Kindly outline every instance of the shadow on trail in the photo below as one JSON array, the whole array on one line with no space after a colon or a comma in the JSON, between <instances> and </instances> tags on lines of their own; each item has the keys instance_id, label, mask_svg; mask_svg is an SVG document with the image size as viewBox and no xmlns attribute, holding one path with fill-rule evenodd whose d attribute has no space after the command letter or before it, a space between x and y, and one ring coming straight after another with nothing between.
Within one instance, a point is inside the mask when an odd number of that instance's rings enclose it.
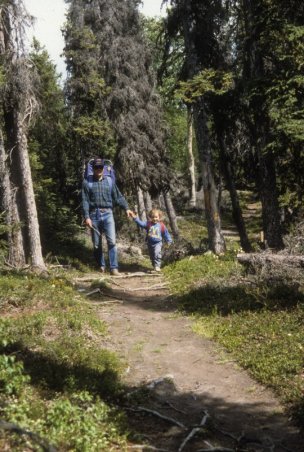
<instances>
[{"instance_id":1,"label":"shadow on trail","mask_svg":"<svg viewBox=\"0 0 304 452\"><path fill-rule=\"evenodd\" d=\"M189 452L199 451L211 445L231 448L236 451L251 452L272 450L276 452L284 451L303 452L301 439L296 431L286 425L286 420L278 413L270 412L265 404L257 403L232 403L227 399L198 394L194 392L178 392L173 381L169 379L158 381L149 389L147 384L137 387L121 387L118 373L105 369L102 373L85 365L81 366L63 364L36 351L31 351L19 343L10 344L10 351L15 353L23 359L25 372L31 377L31 384L45 395L50 399L54 390L57 395L71 393L81 390L86 390L94 396L99 396L117 410L126 412L126 426L119 426L128 434L131 443L145 444L172 452L178 451L181 444L192 430L199 425L208 412L206 423L199 429L182 451ZM142 451L150 449L141 448Z\"/></svg>"},{"instance_id":2,"label":"shadow on trail","mask_svg":"<svg viewBox=\"0 0 304 452\"><path fill-rule=\"evenodd\" d=\"M304 303L304 294L299 291L298 287L281 284L270 286L254 287L244 284L240 284L232 286L222 286L210 284L194 289L180 296L170 295L168 290L160 285L153 290L153 285L157 286L160 279L148 273L146 275L148 282L142 286L142 290L137 292L127 287L119 287L119 280L112 280L111 287L103 290L104 294L112 295L129 304L135 304L145 310L158 311L175 311L178 309L188 314L213 315L215 312L222 316L226 316L232 313L237 313L249 311L255 312L264 309L271 311L282 310L292 310L300 303ZM102 298L99 294L89 298L93 301L102 303Z\"/></svg>"},{"instance_id":3,"label":"shadow on trail","mask_svg":"<svg viewBox=\"0 0 304 452\"><path fill-rule=\"evenodd\" d=\"M296 430L287 426L284 417L277 413L272 413L268 410L266 404L258 403L232 403L225 399L213 397L208 394L198 395L194 392L186 392L182 393L177 391L173 382L169 380L164 380L149 392L146 387L133 389L133 404L137 401L139 410L131 411L132 416L129 415L129 421L133 429L138 431L151 445L163 448L169 451L177 451L189 433L205 419L206 423L203 428L199 429L183 450L189 452L202 450L209 447L230 448L235 451L280 451L289 450L295 452L303 452L303 439ZM158 418L158 414L169 418L165 420ZM153 413L139 408L149 408ZM182 424L184 428L178 424Z\"/></svg>"}]
</instances>

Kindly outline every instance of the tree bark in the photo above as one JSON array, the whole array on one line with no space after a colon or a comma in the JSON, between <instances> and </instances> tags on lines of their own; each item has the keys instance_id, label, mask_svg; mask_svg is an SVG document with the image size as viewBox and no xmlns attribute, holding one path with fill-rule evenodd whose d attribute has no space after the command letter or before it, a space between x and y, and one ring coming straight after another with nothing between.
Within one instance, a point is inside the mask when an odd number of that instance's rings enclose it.
<instances>
[{"instance_id":1,"label":"tree bark","mask_svg":"<svg viewBox=\"0 0 304 452\"><path fill-rule=\"evenodd\" d=\"M169 220L170 225L172 232L174 238L177 239L179 238L179 230L178 228L176 215L175 211L170 194L167 190L166 192L163 192L164 201L166 206L166 209Z\"/></svg>"},{"instance_id":2,"label":"tree bark","mask_svg":"<svg viewBox=\"0 0 304 452\"><path fill-rule=\"evenodd\" d=\"M146 211L145 206L143 192L141 188L139 186L137 189L138 213L139 217L142 221L146 221L147 219Z\"/></svg>"},{"instance_id":3,"label":"tree bark","mask_svg":"<svg viewBox=\"0 0 304 452\"><path fill-rule=\"evenodd\" d=\"M255 83L262 87L262 82L267 76L267 70L260 44L261 36L265 30L256 24L256 18L259 14L258 7L260 6L252 0L242 0L245 30L247 38L244 54L244 68L243 73L247 83L249 80L254 89L250 92L249 113L247 116L251 137L252 148L254 148L258 165L256 176L257 188L260 194L262 205L262 209L263 229L266 242L266 246L275 249L282 249L284 246L282 236L276 179L275 158L272 151L266 147L271 139L269 131L269 117L265 95L262 89L257 90ZM260 94L256 94L258 90Z\"/></svg>"},{"instance_id":4,"label":"tree bark","mask_svg":"<svg viewBox=\"0 0 304 452\"><path fill-rule=\"evenodd\" d=\"M258 187L260 194L262 206L262 214L263 228L266 248L272 248L278 250L283 249L284 247L282 236L279 205L277 192L276 177L275 164L274 157L271 151L265 153L263 149L259 149L257 153L258 161Z\"/></svg>"},{"instance_id":5,"label":"tree bark","mask_svg":"<svg viewBox=\"0 0 304 452\"><path fill-rule=\"evenodd\" d=\"M245 223L243 217L242 210L240 206L239 198L235 184L235 180L234 171L222 137L220 132L217 127L217 134L220 151L221 166L226 185L228 189L230 195L232 206L232 215L238 231L240 239L241 246L245 252L250 252L252 249L247 233Z\"/></svg>"},{"instance_id":6,"label":"tree bark","mask_svg":"<svg viewBox=\"0 0 304 452\"><path fill-rule=\"evenodd\" d=\"M31 173L28 150L26 133L25 118L24 116L22 117L20 112L15 112L15 116L16 138L17 136L16 146L12 153L16 153L16 159L19 163L18 167L20 171L20 177L22 190L25 203L25 211L27 222L27 226L29 250L29 259L32 267L36 267L44 270L46 267L43 259L41 245L38 218L36 204Z\"/></svg>"},{"instance_id":7,"label":"tree bark","mask_svg":"<svg viewBox=\"0 0 304 452\"><path fill-rule=\"evenodd\" d=\"M238 254L237 259L241 264L246 265L253 267L258 267L266 265L264 264L269 264L283 266L302 268L304 267L304 256L298 255L271 254L269 253L245 253L243 254Z\"/></svg>"},{"instance_id":8,"label":"tree bark","mask_svg":"<svg viewBox=\"0 0 304 452\"><path fill-rule=\"evenodd\" d=\"M209 137L209 132L207 124L207 117L205 109L204 98L200 97L197 101L193 103L193 114L196 137L200 162L202 170L203 187L204 191L205 213L207 223L208 235L208 242L210 250L217 254L222 254L226 250L225 241L221 229L221 221L217 195L217 191L214 179L211 158L211 149ZM184 10L183 24L183 28L186 56L187 77L191 79L203 69L204 62L200 59L198 51L198 45L195 39L193 32L194 25L193 20L193 12L191 2L185 2L183 6Z\"/></svg>"},{"instance_id":9,"label":"tree bark","mask_svg":"<svg viewBox=\"0 0 304 452\"><path fill-rule=\"evenodd\" d=\"M32 101L36 100L32 94L32 82L24 55L21 51L23 47L23 21L28 17L21 2L9 2L6 8L0 10L0 53L4 58L5 67L12 80L7 85L6 99L3 100L3 114L5 123L6 137L10 154L10 163L9 182L4 182L10 193L6 193L6 200L10 205L8 211L13 218L9 219L14 224L20 217L24 222L22 234L23 238L23 252L32 266L45 270L45 266L42 255L39 229L37 212L30 167L26 135L28 122L31 115ZM15 254L12 243L10 251L11 255ZM3 169L6 173L6 162L4 153L4 165ZM20 255L23 255L20 248ZM17 246L21 245L21 240Z\"/></svg>"},{"instance_id":10,"label":"tree bark","mask_svg":"<svg viewBox=\"0 0 304 452\"><path fill-rule=\"evenodd\" d=\"M224 253L226 249L225 242L221 229L221 221L218 203L218 197L217 190L214 179L211 161L211 155L207 120L202 99L194 104L194 117L196 134L202 170L203 187L204 191L205 212L208 232L208 240L209 248L216 254Z\"/></svg>"},{"instance_id":11,"label":"tree bark","mask_svg":"<svg viewBox=\"0 0 304 452\"><path fill-rule=\"evenodd\" d=\"M16 190L12 189L9 174L9 169L7 163L7 159L8 157L5 151L2 131L0 131L0 182L2 198L2 206L5 216L5 223L7 227L8 253L8 257L7 261L9 265L15 268L21 268L26 264L21 226L19 215L16 202Z\"/></svg>"},{"instance_id":12,"label":"tree bark","mask_svg":"<svg viewBox=\"0 0 304 452\"><path fill-rule=\"evenodd\" d=\"M189 169L191 185L190 190L190 194L189 207L196 207L196 187L195 166L195 162L193 152L193 119L192 110L189 105L187 108L187 146L189 161Z\"/></svg>"},{"instance_id":13,"label":"tree bark","mask_svg":"<svg viewBox=\"0 0 304 452\"><path fill-rule=\"evenodd\" d=\"M152 202L151 197L149 193L150 192L144 191L143 193L145 208L147 215L149 214L149 213L152 209Z\"/></svg>"}]
</instances>

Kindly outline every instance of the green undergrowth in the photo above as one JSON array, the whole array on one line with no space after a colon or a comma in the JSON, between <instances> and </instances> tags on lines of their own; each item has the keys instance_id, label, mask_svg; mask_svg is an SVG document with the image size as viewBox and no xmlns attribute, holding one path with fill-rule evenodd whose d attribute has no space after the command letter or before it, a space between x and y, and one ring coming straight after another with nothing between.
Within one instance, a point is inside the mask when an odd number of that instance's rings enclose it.
<instances>
[{"instance_id":1,"label":"green undergrowth","mask_svg":"<svg viewBox=\"0 0 304 452\"><path fill-rule=\"evenodd\" d=\"M246 275L242 275L242 270L236 261L235 254L231 252L224 256L202 255L184 259L164 267L164 273L169 280L172 292L178 300L181 312L193 316L195 332L215 340L224 347L231 356L254 376L256 380L274 389L296 420L303 425L304 417L304 404L303 400L304 386L304 290L303 285L294 282L291 275L278 279Z\"/></svg>"},{"instance_id":2,"label":"green undergrowth","mask_svg":"<svg viewBox=\"0 0 304 452\"><path fill-rule=\"evenodd\" d=\"M120 374L123 366L115 354L109 351L104 344L109 339L105 323L97 319L96 311L64 276L50 277L46 279L28 275L6 273L0 277L0 418L34 434L17 435L0 430L0 449L21 451L26 450L46 450L45 445L53 444L58 450L81 451L124 450L126 442L127 430L124 418L120 412L113 408L113 403L121 394Z\"/></svg>"}]
</instances>

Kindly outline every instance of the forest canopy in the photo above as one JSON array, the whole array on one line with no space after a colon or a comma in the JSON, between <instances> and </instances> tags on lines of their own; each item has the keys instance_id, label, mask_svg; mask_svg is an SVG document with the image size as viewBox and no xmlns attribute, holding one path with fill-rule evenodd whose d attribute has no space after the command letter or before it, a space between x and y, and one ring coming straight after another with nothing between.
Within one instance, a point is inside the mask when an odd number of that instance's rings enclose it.
<instances>
[{"instance_id":1,"label":"forest canopy","mask_svg":"<svg viewBox=\"0 0 304 452\"><path fill-rule=\"evenodd\" d=\"M65 43L64 54L68 76L63 87L46 50L34 39L30 53L26 49L25 31L32 19L20 0L1 1L0 14L1 45L0 52L1 118L0 153L3 245L6 249L6 262L17 267L28 263L44 268L44 255L63 240L74 237L81 223L79 204L79 190L86 161L95 154L112 160L116 170L118 183L143 217L152 205L163 203L174 235L179 236L176 214L190 208L203 210L206 222L209 249L218 254L225 252L226 245L222 230L222 192L229 193L232 214L244 251L252 250L242 211L241 191L249 191L261 205L262 230L265 246L276 251L284 248L284 234L301 221L303 214L303 87L304 7L289 1L228 1L170 0L163 2L168 14L163 18L148 19L138 12L138 0L68 0L67 20L63 32ZM202 187L203 201L195 199Z\"/></svg>"}]
</instances>

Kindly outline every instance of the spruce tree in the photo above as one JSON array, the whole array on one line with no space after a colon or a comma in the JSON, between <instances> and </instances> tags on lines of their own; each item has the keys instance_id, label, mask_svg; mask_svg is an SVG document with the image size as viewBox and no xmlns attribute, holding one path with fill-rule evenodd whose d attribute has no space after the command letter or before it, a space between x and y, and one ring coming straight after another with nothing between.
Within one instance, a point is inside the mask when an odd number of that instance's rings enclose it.
<instances>
[{"instance_id":1,"label":"spruce tree","mask_svg":"<svg viewBox=\"0 0 304 452\"><path fill-rule=\"evenodd\" d=\"M69 23L69 28L65 34L68 38L66 49L72 48L70 36L85 31L90 38L92 53L92 65L97 65L96 70L99 78L105 81L105 90L97 101L99 108L104 108L103 113L114 131L116 145L115 162L120 183L128 187L133 187L135 194L138 186L154 195L163 189L169 189L170 183L170 175L167 156L165 150L165 127L162 115L160 99L155 90L155 80L151 66L151 58L146 45L137 8L139 2L134 0L121 1L115 0L106 1L102 0L84 1L74 0L69 2L70 6L68 17ZM85 65L83 61L85 55L79 47L74 53L68 52L68 67L74 68L71 73L70 86L79 82L78 74ZM86 49L86 60L90 59L90 50ZM75 109L79 108L80 103L77 99L74 104ZM96 104L87 115L92 117ZM74 91L70 87L71 97Z\"/></svg>"},{"instance_id":2,"label":"spruce tree","mask_svg":"<svg viewBox=\"0 0 304 452\"><path fill-rule=\"evenodd\" d=\"M1 152L1 169L9 172L9 179L2 179L2 186L5 191L5 198L8 202L9 211L6 220L12 222L7 226L19 229L17 235L9 237L9 246L18 248L10 250L9 255L11 260L10 264L14 266L22 266L24 258L33 267L43 270L45 266L42 255L36 203L34 194L27 140L28 127L37 103L34 91L34 80L29 61L24 49L24 26L29 23L29 17L21 0L10 0L1 6L0 13L1 58L3 70L5 75L5 87L2 98L3 128L5 132L5 139L6 153Z\"/></svg>"}]
</instances>

